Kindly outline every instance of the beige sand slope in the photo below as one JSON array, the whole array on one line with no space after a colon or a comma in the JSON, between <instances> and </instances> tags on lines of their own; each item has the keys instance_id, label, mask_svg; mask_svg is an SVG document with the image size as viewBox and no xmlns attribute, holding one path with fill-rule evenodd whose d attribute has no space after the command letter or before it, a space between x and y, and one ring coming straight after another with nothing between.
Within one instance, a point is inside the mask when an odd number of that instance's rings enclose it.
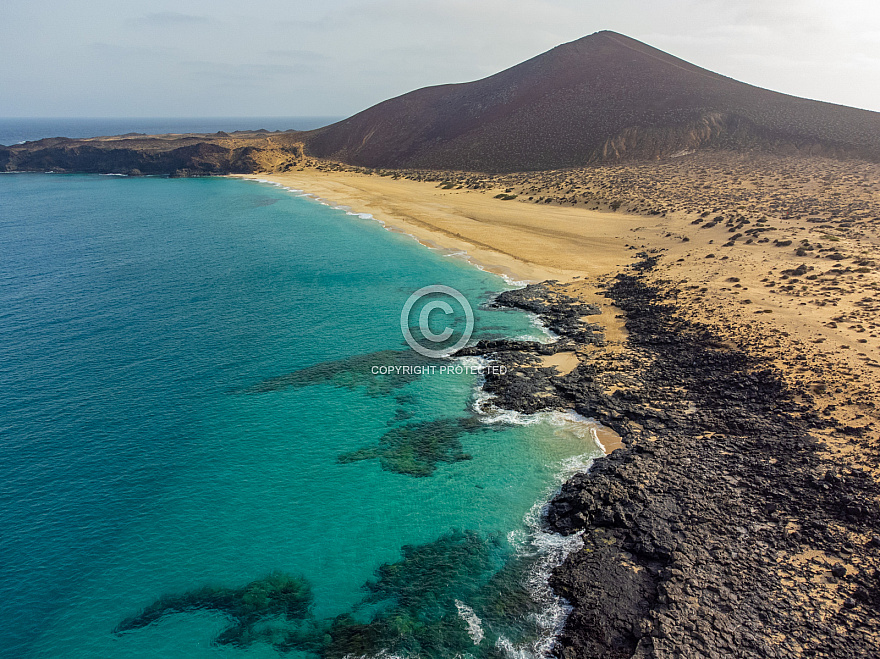
<instances>
[{"instance_id":1,"label":"beige sand slope","mask_svg":"<svg viewBox=\"0 0 880 659\"><path fill-rule=\"evenodd\" d=\"M632 260L632 253L625 247L630 229L644 222L643 218L633 215L595 212L581 208L543 207L497 199L491 194L463 189L444 189L433 183L347 172L327 173L311 168L300 171L278 174L264 174L247 177L272 181L313 194L335 204L349 206L355 212L371 214L390 228L410 234L428 246L465 251L473 262L491 271L521 280L571 279L583 275L593 276L617 270Z\"/></svg>"},{"instance_id":2,"label":"beige sand slope","mask_svg":"<svg viewBox=\"0 0 880 659\"><path fill-rule=\"evenodd\" d=\"M304 191L357 212L370 214L390 228L412 235L428 246L465 252L474 264L518 280L570 282L567 291L606 308L601 318L613 349L624 337L618 311L596 293L595 282L623 271L641 249L657 249L663 256L655 276L674 288L681 309L689 318L714 326L734 344L764 355L768 362L781 369L792 386L815 397L818 408L843 422L860 426L880 422L880 321L876 314L880 306L880 166L813 158L769 159L709 155L659 163L495 176L448 172L428 182L423 172L398 172L393 177L362 173L318 162L289 173L251 175ZM861 442L829 434L824 439L832 456L847 457L879 475L876 426ZM736 239L729 221L705 228L715 216L753 218L742 230L759 226L761 232ZM511 191L517 198L503 201L495 196ZM794 254L799 245L808 247L804 255ZM479 190L468 187L478 180Z\"/></svg>"}]
</instances>

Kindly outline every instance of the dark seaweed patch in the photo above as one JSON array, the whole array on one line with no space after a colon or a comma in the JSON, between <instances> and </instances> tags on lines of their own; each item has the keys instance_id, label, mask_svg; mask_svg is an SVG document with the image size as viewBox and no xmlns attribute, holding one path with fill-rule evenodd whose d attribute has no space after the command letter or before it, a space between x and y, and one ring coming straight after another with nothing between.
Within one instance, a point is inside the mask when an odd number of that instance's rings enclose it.
<instances>
[{"instance_id":1,"label":"dark seaweed patch","mask_svg":"<svg viewBox=\"0 0 880 659\"><path fill-rule=\"evenodd\" d=\"M337 460L341 463L349 463L362 460L378 459L384 470L419 477L431 476L440 462L448 463L471 459L470 455L464 453L460 437L465 433L477 432L491 429L471 417L462 419L439 419L428 421L409 423L389 430L381 437L377 446L364 448L340 455Z\"/></svg>"},{"instance_id":2,"label":"dark seaweed patch","mask_svg":"<svg viewBox=\"0 0 880 659\"><path fill-rule=\"evenodd\" d=\"M487 659L503 656L495 644L501 635L516 644L536 638L538 631L534 616L542 609L530 594L526 584L534 563L532 559L507 555L499 537L491 534L485 537L473 531L454 530L430 544L404 547L401 561L381 566L376 572L376 579L364 585L368 593L360 606L377 605L381 608L369 622L359 622L350 616L337 617L329 631L330 641L322 654L329 659L375 654L383 650L396 654L434 659L462 656ZM477 643L468 633L467 624L460 617L457 602L470 606L481 620L485 637Z\"/></svg>"},{"instance_id":3,"label":"dark seaweed patch","mask_svg":"<svg viewBox=\"0 0 880 659\"><path fill-rule=\"evenodd\" d=\"M165 595L135 616L123 620L114 630L117 634L149 626L171 614L203 610L223 613L231 619L231 625L216 638L217 643L244 647L278 633L267 622L272 621L304 620L309 617L313 599L310 585L305 579L274 571L265 577L251 582L240 588L231 588L219 586L207 586L178 595Z\"/></svg>"},{"instance_id":4,"label":"dark seaweed patch","mask_svg":"<svg viewBox=\"0 0 880 659\"><path fill-rule=\"evenodd\" d=\"M303 651L324 659L341 659L347 656L371 656L384 652L434 659L468 655L478 659L493 659L502 655L495 644L501 635L515 643L534 638L537 632L533 617L540 609L525 585L533 563L528 559L508 556L498 535L482 536L474 531L453 530L428 544L403 546L401 560L383 565L375 571L375 579L364 584L365 596L352 611L327 621L311 618L312 592L306 580L277 572L239 588L206 587L175 596L166 596L117 626L115 633L129 632L153 624L166 615L203 610L217 611L230 617L231 625L214 640L217 644L245 647L261 641L280 651ZM459 613L459 603L466 603L482 621L485 637L475 642Z\"/></svg>"},{"instance_id":5,"label":"dark seaweed patch","mask_svg":"<svg viewBox=\"0 0 880 659\"><path fill-rule=\"evenodd\" d=\"M324 362L283 375L272 377L245 389L243 393L258 394L325 383L352 389L363 386L370 395L387 395L399 388L420 378L419 369L405 368L425 366L433 361L410 350L399 351L387 350ZM373 373L373 366L388 366L401 367L400 372L383 375Z\"/></svg>"},{"instance_id":6,"label":"dark seaweed patch","mask_svg":"<svg viewBox=\"0 0 880 659\"><path fill-rule=\"evenodd\" d=\"M472 600L503 559L501 543L497 536L481 537L477 532L453 530L432 543L402 547L403 558L398 562L382 565L376 572L376 579L365 584L367 594L361 605L380 605L380 611L367 623L358 623L349 616L337 618L330 632L331 642L325 649L324 657L339 659L347 655L374 654L382 650L406 656L418 656L427 659L440 659L468 653L474 656L482 655L467 632L467 626L459 615L455 600ZM482 645L492 646L484 640Z\"/></svg>"}]
</instances>

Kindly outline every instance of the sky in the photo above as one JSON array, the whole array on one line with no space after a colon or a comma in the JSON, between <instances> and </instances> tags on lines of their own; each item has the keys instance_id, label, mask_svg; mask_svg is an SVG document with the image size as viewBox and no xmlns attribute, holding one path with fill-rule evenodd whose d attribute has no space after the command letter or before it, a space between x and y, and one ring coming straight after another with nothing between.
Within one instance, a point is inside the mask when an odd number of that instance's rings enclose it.
<instances>
[{"instance_id":1,"label":"sky","mask_svg":"<svg viewBox=\"0 0 880 659\"><path fill-rule=\"evenodd\" d=\"M141 117L348 116L383 100L429 85L475 80L497 72L564 43L604 29L619 31L698 65L748 83L794 95L880 111L880 4L874 0L653 0L645 3L628 0L254 0L152 0L138 3L119 0L0 0L0 117Z\"/></svg>"}]
</instances>

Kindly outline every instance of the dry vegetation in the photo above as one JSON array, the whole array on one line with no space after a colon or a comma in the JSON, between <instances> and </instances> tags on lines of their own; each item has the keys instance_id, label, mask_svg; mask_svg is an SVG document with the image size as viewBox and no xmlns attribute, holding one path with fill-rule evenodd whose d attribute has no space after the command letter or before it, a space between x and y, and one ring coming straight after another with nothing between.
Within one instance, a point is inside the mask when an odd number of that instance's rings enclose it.
<instances>
[{"instance_id":1,"label":"dry vegetation","mask_svg":"<svg viewBox=\"0 0 880 659\"><path fill-rule=\"evenodd\" d=\"M631 252L647 249L662 252L656 276L692 317L715 326L737 345L763 355L768 362L782 369L792 387L824 413L857 430L844 437L830 432L821 437L831 454L880 475L878 428L880 417L880 179L880 164L832 159L701 152L659 162L596 166L544 172L493 174L420 170L374 170L312 160L302 165L328 172L347 171L427 182L453 194L485 194L504 204L570 206L603 212L644 216L645 224L631 229Z\"/></svg>"}]
</instances>

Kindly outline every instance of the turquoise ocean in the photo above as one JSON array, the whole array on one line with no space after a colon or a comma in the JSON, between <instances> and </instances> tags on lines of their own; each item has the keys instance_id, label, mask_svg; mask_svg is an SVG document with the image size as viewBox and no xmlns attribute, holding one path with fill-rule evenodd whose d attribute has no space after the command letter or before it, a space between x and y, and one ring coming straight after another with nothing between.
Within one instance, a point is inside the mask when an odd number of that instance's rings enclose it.
<instances>
[{"instance_id":1,"label":"turquoise ocean","mask_svg":"<svg viewBox=\"0 0 880 659\"><path fill-rule=\"evenodd\" d=\"M384 227L369 216L269 183L222 178L176 179L8 173L0 177L0 647L5 658L375 657L542 657L564 617L565 607L546 587L547 573L579 540L547 534L540 529L541 508L564 478L600 454L587 421L563 412L525 416L495 409L481 392L479 376L468 372L396 376L375 375L376 366L420 366L426 363L403 342L400 308L422 286L441 284L461 290L476 312L474 337L547 337L528 314L487 307L494 294L514 284ZM474 359L435 363L475 365Z\"/></svg>"}]
</instances>

